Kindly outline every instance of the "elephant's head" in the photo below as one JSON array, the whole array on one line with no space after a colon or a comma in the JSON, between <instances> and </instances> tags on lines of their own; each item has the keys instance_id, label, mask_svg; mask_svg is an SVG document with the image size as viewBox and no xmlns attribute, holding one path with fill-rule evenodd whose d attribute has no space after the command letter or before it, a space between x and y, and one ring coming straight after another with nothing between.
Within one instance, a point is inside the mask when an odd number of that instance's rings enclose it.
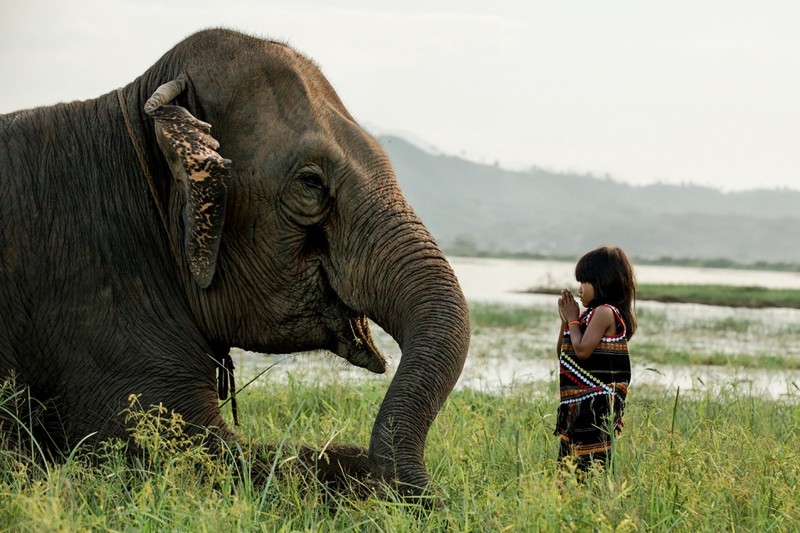
<instances>
[{"instance_id":1,"label":"elephant's head","mask_svg":"<svg viewBox=\"0 0 800 533\"><path fill-rule=\"evenodd\" d=\"M213 343L272 353L324 348L374 372L384 372L385 362L371 341L366 317L383 327L399 344L403 356L376 418L370 444L370 468L376 477L397 482L414 492L429 483L422 457L428 429L460 375L468 348L469 328L467 305L452 270L431 236L401 194L388 159L378 142L355 122L317 66L287 46L219 29L189 37L149 72L151 95L144 109L155 121L159 145L177 185L172 188L170 207L173 240L182 242L185 285L193 310L207 338Z\"/></svg>"}]
</instances>

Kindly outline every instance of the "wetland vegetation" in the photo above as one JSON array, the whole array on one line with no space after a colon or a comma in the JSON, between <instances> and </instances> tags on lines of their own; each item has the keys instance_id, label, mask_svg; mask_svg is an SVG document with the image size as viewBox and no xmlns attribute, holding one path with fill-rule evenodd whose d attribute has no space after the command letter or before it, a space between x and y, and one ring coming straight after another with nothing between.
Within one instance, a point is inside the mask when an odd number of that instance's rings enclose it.
<instances>
[{"instance_id":1,"label":"wetland vegetation","mask_svg":"<svg viewBox=\"0 0 800 533\"><path fill-rule=\"evenodd\" d=\"M779 307L788 308L800 308L800 289L781 289L752 286L673 284L638 284L637 289L637 299L655 301L667 303L693 303L717 306L757 308ZM545 294L559 294L561 289L544 287L531 290L535 292Z\"/></svg>"}]
</instances>

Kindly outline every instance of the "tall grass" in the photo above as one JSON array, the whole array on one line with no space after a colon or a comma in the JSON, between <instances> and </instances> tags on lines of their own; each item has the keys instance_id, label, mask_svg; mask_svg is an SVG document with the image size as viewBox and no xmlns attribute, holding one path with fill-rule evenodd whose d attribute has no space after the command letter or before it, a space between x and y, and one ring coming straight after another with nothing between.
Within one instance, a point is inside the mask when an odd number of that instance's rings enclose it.
<instances>
[{"instance_id":1,"label":"tall grass","mask_svg":"<svg viewBox=\"0 0 800 533\"><path fill-rule=\"evenodd\" d=\"M139 444L150 447L148 459L125 460L121 443L110 443L97 452L101 460L76 452L64 463L39 470L7 451L0 456L0 529L22 531L65 530L312 531L793 531L800 516L800 449L795 445L800 434L800 409L797 404L735 394L687 396L658 389L632 389L623 432L617 441L614 461L607 472L596 472L582 485L569 475L561 476L555 464L556 441L552 434L556 389L519 385L494 396L470 390L454 392L436 421L429 438L426 461L443 505L431 510L412 510L402 502L372 498L365 501L325 498L321 490L303 480L284 478L256 487L231 463L220 462L201 448L182 440L180 417L155 418L145 411L134 425ZM287 443L282 461L292 461L292 445L303 443L318 447L329 441L365 444L385 386L374 383L316 386L295 380L283 385L248 389L241 399L247 439Z\"/></svg>"},{"instance_id":2,"label":"tall grass","mask_svg":"<svg viewBox=\"0 0 800 533\"><path fill-rule=\"evenodd\" d=\"M381 375L360 381L331 378L330 366L323 375L292 373L285 382L268 374L265 387L253 385L237 396L245 441L279 444L280 452L266 471L278 473L257 484L249 474L252 459L236 445L217 456L209 453L194 439L186 436L182 417L158 407L132 405L128 416L138 453L126 452L126 444L115 440L91 451L80 445L59 463L43 462L41 450L18 451L13 442L25 437L27 419L18 413L27 396L13 388L0 389L0 530L9 531L561 531L795 531L800 517L800 389L778 401L763 397L737 382L686 391L643 386L635 378L629 395L623 432L616 441L614 459L606 472L594 472L583 484L556 468L556 440L552 435L557 394L555 382L520 382L490 393L471 390L455 390L432 427L426 451L426 462L442 505L430 510L411 509L402 500L331 498L314 482L285 467L296 463L296 446L305 445L318 449L331 442L366 445L389 378ZM645 307L640 310L640 329L632 345L634 359L662 358L665 365L694 357L717 358L713 364L769 367L765 358L796 350L798 326L745 313L691 315ZM519 308L491 305L472 306L473 342L469 358L491 364L497 352L553 361L557 318L554 308ZM695 343L700 338L718 342Z\"/></svg>"}]
</instances>

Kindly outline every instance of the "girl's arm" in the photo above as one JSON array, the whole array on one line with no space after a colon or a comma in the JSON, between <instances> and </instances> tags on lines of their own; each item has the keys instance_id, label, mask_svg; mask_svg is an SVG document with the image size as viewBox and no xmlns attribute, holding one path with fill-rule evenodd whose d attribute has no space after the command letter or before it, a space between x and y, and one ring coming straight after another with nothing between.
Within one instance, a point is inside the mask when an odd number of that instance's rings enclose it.
<instances>
[{"instance_id":1,"label":"girl's arm","mask_svg":"<svg viewBox=\"0 0 800 533\"><path fill-rule=\"evenodd\" d=\"M561 325L559 331L557 343L556 352L557 357L560 357L561 353L564 331L567 326L567 320L565 316L563 311L564 307L564 298L562 293L562 297L559 298L558 303L559 314L561 321Z\"/></svg>"},{"instance_id":2,"label":"girl's arm","mask_svg":"<svg viewBox=\"0 0 800 533\"><path fill-rule=\"evenodd\" d=\"M561 353L562 344L563 340L564 330L565 329L567 324L563 321L560 328L559 327L559 332L556 350L556 353L557 357L560 357Z\"/></svg>"},{"instance_id":3,"label":"girl's arm","mask_svg":"<svg viewBox=\"0 0 800 533\"><path fill-rule=\"evenodd\" d=\"M608 332L612 332L616 330L615 318L612 310L604 305L596 308L586 329L585 332L581 332L580 326L577 322L577 315L574 319L570 318L570 322L569 327L572 343L578 358L582 360L586 359L591 355L603 336Z\"/></svg>"}]
</instances>

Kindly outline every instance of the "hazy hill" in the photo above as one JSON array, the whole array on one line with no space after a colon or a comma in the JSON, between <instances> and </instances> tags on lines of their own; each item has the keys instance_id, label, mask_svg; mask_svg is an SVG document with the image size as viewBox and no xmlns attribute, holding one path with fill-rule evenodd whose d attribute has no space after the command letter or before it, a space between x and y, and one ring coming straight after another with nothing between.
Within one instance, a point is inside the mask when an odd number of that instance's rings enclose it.
<instances>
[{"instance_id":1,"label":"hazy hill","mask_svg":"<svg viewBox=\"0 0 800 533\"><path fill-rule=\"evenodd\" d=\"M382 135L381 140L391 159L401 186L408 200L441 245L451 252L523 252L552 255L578 255L602 243L616 243L638 258L672 258L727 259L741 263L782 262L800 263L800 190L759 190L724 193L715 189L691 185L667 185L633 186L591 176L549 172L535 168L523 173L470 162L453 156L431 154L398 137Z\"/></svg>"}]
</instances>

